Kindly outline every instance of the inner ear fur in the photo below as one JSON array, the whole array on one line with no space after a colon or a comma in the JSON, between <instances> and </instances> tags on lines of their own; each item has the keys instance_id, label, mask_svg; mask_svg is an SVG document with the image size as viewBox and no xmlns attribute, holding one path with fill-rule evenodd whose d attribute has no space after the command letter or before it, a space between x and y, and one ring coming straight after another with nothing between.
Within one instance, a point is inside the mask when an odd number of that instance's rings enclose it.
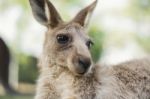
<instances>
[{"instance_id":1,"label":"inner ear fur","mask_svg":"<svg viewBox=\"0 0 150 99\"><path fill-rule=\"evenodd\" d=\"M80 11L75 17L73 20L73 22L77 23L84 27L86 27L89 23L89 21L94 10L94 8L95 8L98 1L99 0L95 0L94 2L85 8Z\"/></svg>"},{"instance_id":2,"label":"inner ear fur","mask_svg":"<svg viewBox=\"0 0 150 99\"><path fill-rule=\"evenodd\" d=\"M49 0L29 0L32 10L34 16L37 21L41 24L47 26L51 26L49 27L53 28L55 27L63 21L60 16L56 9L53 5Z\"/></svg>"}]
</instances>

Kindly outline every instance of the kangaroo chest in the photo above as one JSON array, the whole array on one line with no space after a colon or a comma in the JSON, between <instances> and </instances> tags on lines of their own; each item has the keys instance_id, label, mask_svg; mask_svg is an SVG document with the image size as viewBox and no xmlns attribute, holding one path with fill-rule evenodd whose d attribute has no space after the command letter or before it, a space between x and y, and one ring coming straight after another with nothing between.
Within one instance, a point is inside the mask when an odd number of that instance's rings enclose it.
<instances>
[{"instance_id":1,"label":"kangaroo chest","mask_svg":"<svg viewBox=\"0 0 150 99\"><path fill-rule=\"evenodd\" d=\"M51 78L52 82L51 80L52 85L54 88L53 90L56 92L58 96L57 95L58 99L94 99L95 95L95 91L94 84L92 77L72 77L72 76L67 74L67 75L62 73L62 74L58 76L55 78ZM59 98L60 97L62 98Z\"/></svg>"}]
</instances>

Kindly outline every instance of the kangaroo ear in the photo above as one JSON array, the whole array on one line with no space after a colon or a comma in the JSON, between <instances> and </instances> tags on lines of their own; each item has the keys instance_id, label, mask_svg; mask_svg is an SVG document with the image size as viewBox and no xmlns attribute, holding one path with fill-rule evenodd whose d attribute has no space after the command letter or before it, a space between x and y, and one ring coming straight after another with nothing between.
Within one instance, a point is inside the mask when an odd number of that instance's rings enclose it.
<instances>
[{"instance_id":1,"label":"kangaroo ear","mask_svg":"<svg viewBox=\"0 0 150 99\"><path fill-rule=\"evenodd\" d=\"M29 0L32 10L34 16L37 21L43 25L48 26L50 26L52 28L56 27L61 21L62 23L62 20L59 14L55 8L50 1L46 0Z\"/></svg>"},{"instance_id":2,"label":"kangaroo ear","mask_svg":"<svg viewBox=\"0 0 150 99\"><path fill-rule=\"evenodd\" d=\"M95 7L96 7L97 1L98 0L95 0L92 4L83 9L77 14L73 20L73 22L79 23L80 25L86 27L88 24L91 16Z\"/></svg>"}]
</instances>

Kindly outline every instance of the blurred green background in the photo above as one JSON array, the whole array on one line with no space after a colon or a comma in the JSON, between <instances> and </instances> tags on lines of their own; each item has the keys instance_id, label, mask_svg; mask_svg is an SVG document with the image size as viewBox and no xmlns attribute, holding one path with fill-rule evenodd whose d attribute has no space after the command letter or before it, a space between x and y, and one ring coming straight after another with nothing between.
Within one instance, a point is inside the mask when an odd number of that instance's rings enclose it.
<instances>
[{"instance_id":1,"label":"blurred green background","mask_svg":"<svg viewBox=\"0 0 150 99\"><path fill-rule=\"evenodd\" d=\"M97 7L92 17L91 22L89 28L89 34L92 38L94 42L94 45L91 50L92 55L94 62L101 62L113 64L137 57L141 57L146 56L150 53L150 0L99 0ZM0 37L3 38L10 49L11 53L12 60L11 64L10 79L11 84L18 90L25 93L29 93L34 94L35 92L35 85L38 75L37 60L40 55L42 51L42 46L44 39L44 33L46 30L46 28L37 23L33 17L29 4L28 0L2 0L0 3ZM58 10L65 21L69 20L75 16L75 11L77 13L79 10L92 2L92 0L51 0ZM4 92L2 87L0 87L0 99L33 99L33 96L9 96Z\"/></svg>"}]
</instances>

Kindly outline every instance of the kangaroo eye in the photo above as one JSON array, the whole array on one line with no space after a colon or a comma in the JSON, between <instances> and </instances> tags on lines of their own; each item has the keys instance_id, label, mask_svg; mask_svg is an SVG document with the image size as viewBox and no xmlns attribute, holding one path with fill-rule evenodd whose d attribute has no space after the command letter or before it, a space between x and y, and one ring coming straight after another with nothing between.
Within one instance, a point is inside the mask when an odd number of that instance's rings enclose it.
<instances>
[{"instance_id":1,"label":"kangaroo eye","mask_svg":"<svg viewBox=\"0 0 150 99\"><path fill-rule=\"evenodd\" d=\"M64 44L68 43L69 39L69 36L67 35L62 34L58 34L56 38L58 43L60 44Z\"/></svg>"},{"instance_id":2,"label":"kangaroo eye","mask_svg":"<svg viewBox=\"0 0 150 99\"><path fill-rule=\"evenodd\" d=\"M91 48L91 47L94 43L90 40L86 42L87 47L90 48Z\"/></svg>"}]
</instances>

